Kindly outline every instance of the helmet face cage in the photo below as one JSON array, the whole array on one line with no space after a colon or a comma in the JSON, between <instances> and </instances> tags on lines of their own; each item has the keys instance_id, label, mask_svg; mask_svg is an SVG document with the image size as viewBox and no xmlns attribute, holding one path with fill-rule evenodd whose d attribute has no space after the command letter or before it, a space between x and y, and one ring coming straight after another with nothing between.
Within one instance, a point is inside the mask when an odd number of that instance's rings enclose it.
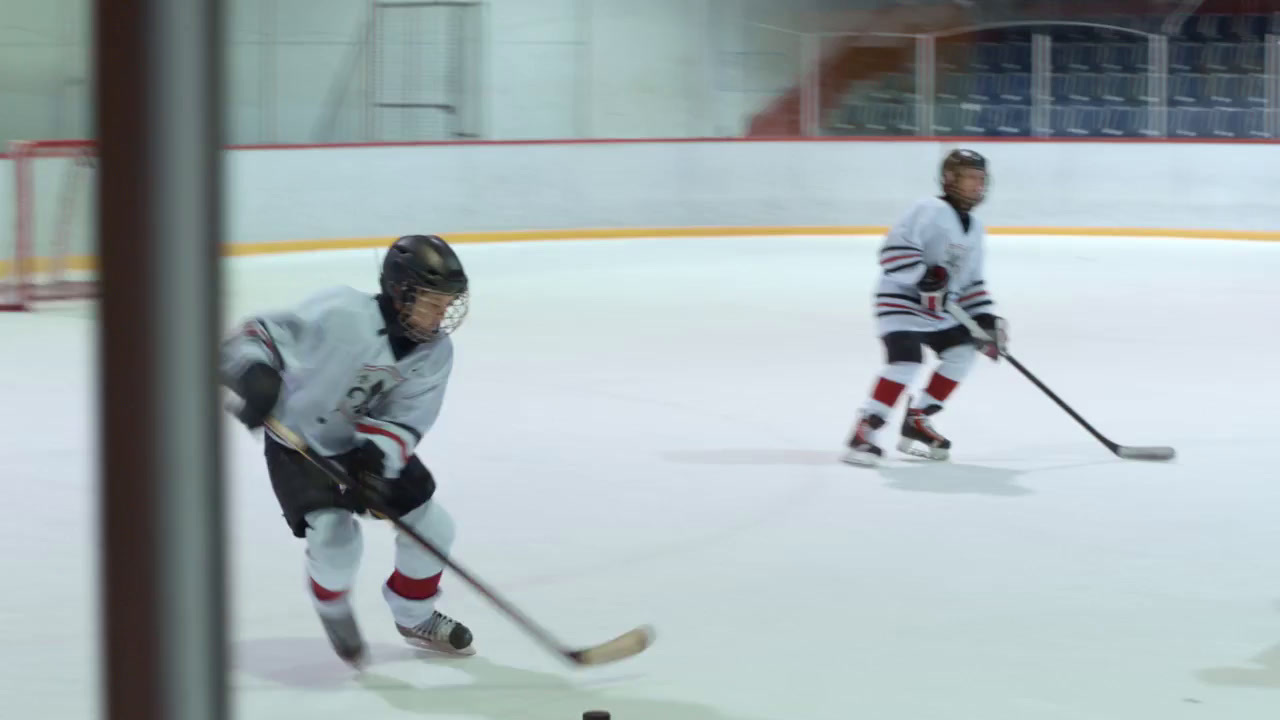
<instances>
[{"instance_id":1,"label":"helmet face cage","mask_svg":"<svg viewBox=\"0 0 1280 720\"><path fill-rule=\"evenodd\" d=\"M942 182L944 193L965 205L968 210L982 202L990 188L991 181L985 158L971 151L961 150L951 153L944 162L942 170ZM966 169L982 171L984 178L982 189L974 193L963 194L959 191L958 187L961 176Z\"/></svg>"},{"instance_id":2,"label":"helmet face cage","mask_svg":"<svg viewBox=\"0 0 1280 720\"><path fill-rule=\"evenodd\" d=\"M405 336L416 342L426 342L451 333L459 327L467 315L469 307L469 294L466 290L457 294L440 293L424 287L405 284L399 294L399 322ZM437 308L447 299L443 312Z\"/></svg>"}]
</instances>

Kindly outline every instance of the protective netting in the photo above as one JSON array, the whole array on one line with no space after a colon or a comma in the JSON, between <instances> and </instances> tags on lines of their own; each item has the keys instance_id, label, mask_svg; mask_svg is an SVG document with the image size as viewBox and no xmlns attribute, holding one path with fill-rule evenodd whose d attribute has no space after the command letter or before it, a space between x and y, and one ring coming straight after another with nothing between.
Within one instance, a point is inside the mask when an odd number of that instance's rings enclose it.
<instances>
[{"instance_id":1,"label":"protective netting","mask_svg":"<svg viewBox=\"0 0 1280 720\"><path fill-rule=\"evenodd\" d=\"M8 211L13 232L0 234L0 305L5 309L26 309L38 301L93 297L96 284L96 149L89 141L14 142L10 155L11 174Z\"/></svg>"}]
</instances>

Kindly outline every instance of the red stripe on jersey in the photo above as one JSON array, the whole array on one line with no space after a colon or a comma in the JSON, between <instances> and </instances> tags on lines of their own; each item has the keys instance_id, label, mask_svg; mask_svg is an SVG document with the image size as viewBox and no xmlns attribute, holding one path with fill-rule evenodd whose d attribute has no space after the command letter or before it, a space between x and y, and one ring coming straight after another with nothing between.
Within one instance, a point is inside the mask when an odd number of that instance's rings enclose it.
<instances>
[{"instance_id":1,"label":"red stripe on jersey","mask_svg":"<svg viewBox=\"0 0 1280 720\"><path fill-rule=\"evenodd\" d=\"M987 294L987 290L980 290L965 296L959 297L959 302L963 303L980 297Z\"/></svg>"},{"instance_id":2,"label":"red stripe on jersey","mask_svg":"<svg viewBox=\"0 0 1280 720\"><path fill-rule=\"evenodd\" d=\"M921 309L899 304L883 302L877 304L877 307L899 309L910 311L935 319L942 319L942 316Z\"/></svg>"},{"instance_id":3,"label":"red stripe on jersey","mask_svg":"<svg viewBox=\"0 0 1280 720\"><path fill-rule=\"evenodd\" d=\"M243 334L257 339L263 343L274 356L278 355L278 352L271 337L259 323L250 323L245 326L243 330Z\"/></svg>"},{"instance_id":4,"label":"red stripe on jersey","mask_svg":"<svg viewBox=\"0 0 1280 720\"><path fill-rule=\"evenodd\" d=\"M882 265L887 265L896 261L917 257L921 256L922 253L916 252L900 255L899 255L881 260Z\"/></svg>"},{"instance_id":5,"label":"red stripe on jersey","mask_svg":"<svg viewBox=\"0 0 1280 720\"><path fill-rule=\"evenodd\" d=\"M355 426L357 430L366 434L380 435L394 440L401 447L401 463L407 463L411 450L405 440L400 436L384 428L366 423L359 423Z\"/></svg>"}]
</instances>

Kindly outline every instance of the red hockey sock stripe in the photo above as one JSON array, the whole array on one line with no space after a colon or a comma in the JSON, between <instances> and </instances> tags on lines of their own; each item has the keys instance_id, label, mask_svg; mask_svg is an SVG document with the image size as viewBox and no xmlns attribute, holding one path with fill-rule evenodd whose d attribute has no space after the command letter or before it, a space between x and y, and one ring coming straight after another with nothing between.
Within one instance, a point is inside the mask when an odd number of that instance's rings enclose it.
<instances>
[{"instance_id":1,"label":"red hockey sock stripe","mask_svg":"<svg viewBox=\"0 0 1280 720\"><path fill-rule=\"evenodd\" d=\"M325 588L312 579L311 582L311 588L314 595L317 599L323 602L333 601L342 598L346 593L346 591L336 591Z\"/></svg>"},{"instance_id":2,"label":"red hockey sock stripe","mask_svg":"<svg viewBox=\"0 0 1280 720\"><path fill-rule=\"evenodd\" d=\"M895 405L897 401L904 389L906 385L881 377L878 381L873 392L873 399L891 408Z\"/></svg>"},{"instance_id":3,"label":"red hockey sock stripe","mask_svg":"<svg viewBox=\"0 0 1280 720\"><path fill-rule=\"evenodd\" d=\"M442 574L438 573L430 577L418 579L408 577L397 570L389 578L387 585L393 592L401 597L411 600L423 600L433 597L438 589Z\"/></svg>"},{"instance_id":4,"label":"red hockey sock stripe","mask_svg":"<svg viewBox=\"0 0 1280 720\"><path fill-rule=\"evenodd\" d=\"M925 392L930 396L940 402L944 402L955 389L959 385L957 381L935 372Z\"/></svg>"}]
</instances>

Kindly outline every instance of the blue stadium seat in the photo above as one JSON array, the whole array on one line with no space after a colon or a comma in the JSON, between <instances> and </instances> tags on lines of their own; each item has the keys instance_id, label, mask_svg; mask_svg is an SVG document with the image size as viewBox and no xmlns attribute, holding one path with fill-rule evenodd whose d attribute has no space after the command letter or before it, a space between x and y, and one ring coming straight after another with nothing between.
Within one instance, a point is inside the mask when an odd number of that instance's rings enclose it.
<instances>
[{"instance_id":1,"label":"blue stadium seat","mask_svg":"<svg viewBox=\"0 0 1280 720\"><path fill-rule=\"evenodd\" d=\"M996 43L980 43L976 45L976 50L973 54L970 64L971 69L978 72L991 72L999 68L1001 51L1001 46Z\"/></svg>"},{"instance_id":2,"label":"blue stadium seat","mask_svg":"<svg viewBox=\"0 0 1280 720\"><path fill-rule=\"evenodd\" d=\"M980 111L977 105L945 104L935 105L934 118L934 134L943 136L970 135L982 134L977 125Z\"/></svg>"},{"instance_id":3,"label":"blue stadium seat","mask_svg":"<svg viewBox=\"0 0 1280 720\"><path fill-rule=\"evenodd\" d=\"M1000 110L999 106L989 105L983 105L979 112L975 128L967 128L972 135L996 135L996 127L999 123Z\"/></svg>"},{"instance_id":4,"label":"blue stadium seat","mask_svg":"<svg viewBox=\"0 0 1280 720\"><path fill-rule=\"evenodd\" d=\"M856 134L865 129L866 123L866 117L870 109L867 105L856 103L849 103L843 109L842 117L837 125L839 129Z\"/></svg>"},{"instance_id":5,"label":"blue stadium seat","mask_svg":"<svg viewBox=\"0 0 1280 720\"><path fill-rule=\"evenodd\" d=\"M1205 70L1212 73L1237 72L1241 70L1243 65L1243 47L1237 43L1225 43L1219 42L1208 45L1205 57Z\"/></svg>"},{"instance_id":6,"label":"blue stadium seat","mask_svg":"<svg viewBox=\"0 0 1280 720\"><path fill-rule=\"evenodd\" d=\"M1142 108L1124 107L1108 107L1103 109L1102 124L1099 130L1102 135L1121 137L1132 137L1140 135L1146 124L1146 110Z\"/></svg>"},{"instance_id":7,"label":"blue stadium seat","mask_svg":"<svg viewBox=\"0 0 1280 720\"><path fill-rule=\"evenodd\" d=\"M1097 134L1100 130L1102 110L1097 107L1075 106L1053 107L1051 111L1051 130L1054 135L1063 136L1088 136Z\"/></svg>"},{"instance_id":8,"label":"blue stadium seat","mask_svg":"<svg viewBox=\"0 0 1280 720\"><path fill-rule=\"evenodd\" d=\"M1181 40L1195 42L1205 41L1205 36L1202 26L1205 24L1206 16L1195 14L1190 14L1184 20L1175 37Z\"/></svg>"},{"instance_id":9,"label":"blue stadium seat","mask_svg":"<svg viewBox=\"0 0 1280 720\"><path fill-rule=\"evenodd\" d=\"M1268 111L1257 109L1251 109L1243 112L1244 116L1244 137L1259 138L1269 138L1273 136L1267 130L1266 119Z\"/></svg>"},{"instance_id":10,"label":"blue stadium seat","mask_svg":"<svg viewBox=\"0 0 1280 720\"><path fill-rule=\"evenodd\" d=\"M932 135L956 135L955 131L961 124L959 106L951 103L934 105Z\"/></svg>"},{"instance_id":11,"label":"blue stadium seat","mask_svg":"<svg viewBox=\"0 0 1280 720\"><path fill-rule=\"evenodd\" d=\"M1262 43L1246 43L1241 48L1240 71L1248 73L1262 73L1265 69L1265 45Z\"/></svg>"},{"instance_id":12,"label":"blue stadium seat","mask_svg":"<svg viewBox=\"0 0 1280 720\"><path fill-rule=\"evenodd\" d=\"M1001 105L993 107L994 111L991 124L987 133L1001 136L1026 136L1030 134L1030 119L1031 107L1023 105Z\"/></svg>"},{"instance_id":13,"label":"blue stadium seat","mask_svg":"<svg viewBox=\"0 0 1280 720\"><path fill-rule=\"evenodd\" d=\"M1201 43L1179 42L1170 43L1170 50L1171 56L1169 66L1170 72L1202 72L1205 65L1205 57L1207 50L1207 46Z\"/></svg>"},{"instance_id":14,"label":"blue stadium seat","mask_svg":"<svg viewBox=\"0 0 1280 720\"><path fill-rule=\"evenodd\" d=\"M1075 75L1065 74L1055 74L1051 76L1051 98L1055 104L1062 104L1068 102Z\"/></svg>"},{"instance_id":15,"label":"blue stadium seat","mask_svg":"<svg viewBox=\"0 0 1280 720\"><path fill-rule=\"evenodd\" d=\"M952 42L938 44L936 52L939 68L944 71L959 71L968 69L971 48L967 44Z\"/></svg>"},{"instance_id":16,"label":"blue stadium seat","mask_svg":"<svg viewBox=\"0 0 1280 720\"><path fill-rule=\"evenodd\" d=\"M968 99L979 102L990 102L998 97L999 93L998 81L1000 76L989 73L982 73L975 76L975 82L968 96Z\"/></svg>"},{"instance_id":17,"label":"blue stadium seat","mask_svg":"<svg viewBox=\"0 0 1280 720\"><path fill-rule=\"evenodd\" d=\"M1102 92L1102 75L1087 73L1080 73L1072 76L1068 84L1068 100L1077 103L1086 104L1094 102L1101 98Z\"/></svg>"},{"instance_id":18,"label":"blue stadium seat","mask_svg":"<svg viewBox=\"0 0 1280 720\"><path fill-rule=\"evenodd\" d=\"M915 76L905 73L890 73L884 76L884 86L890 94L892 99L897 102L915 102L917 98L915 90Z\"/></svg>"},{"instance_id":19,"label":"blue stadium seat","mask_svg":"<svg viewBox=\"0 0 1280 720\"><path fill-rule=\"evenodd\" d=\"M1266 93L1266 76L1259 74L1251 74L1242 77L1242 95L1244 104L1256 107L1260 107L1265 106L1267 102Z\"/></svg>"},{"instance_id":20,"label":"blue stadium seat","mask_svg":"<svg viewBox=\"0 0 1280 720\"><path fill-rule=\"evenodd\" d=\"M1088 51L1085 44L1065 41L1056 41L1052 44L1051 55L1051 65L1054 73L1081 72L1091 69L1088 63ZM1092 46L1097 49L1101 46ZM1100 50L1095 51L1100 55Z\"/></svg>"},{"instance_id":21,"label":"blue stadium seat","mask_svg":"<svg viewBox=\"0 0 1280 720\"><path fill-rule=\"evenodd\" d=\"M860 127L869 134L889 134L889 127L888 118L883 109L885 105L878 103L865 104Z\"/></svg>"},{"instance_id":22,"label":"blue stadium seat","mask_svg":"<svg viewBox=\"0 0 1280 720\"><path fill-rule=\"evenodd\" d=\"M955 101L968 98L975 77L968 73L946 73L939 76L937 82L936 95L938 99Z\"/></svg>"},{"instance_id":23,"label":"blue stadium seat","mask_svg":"<svg viewBox=\"0 0 1280 720\"><path fill-rule=\"evenodd\" d=\"M1131 105L1148 102L1146 91L1147 79L1146 75L1121 74L1103 75L1103 82L1100 100L1110 104Z\"/></svg>"},{"instance_id":24,"label":"blue stadium seat","mask_svg":"<svg viewBox=\"0 0 1280 720\"><path fill-rule=\"evenodd\" d=\"M1225 108L1215 108L1211 111L1211 134L1216 137L1231 138L1244 137L1246 133L1245 122L1248 111L1239 109Z\"/></svg>"},{"instance_id":25,"label":"blue stadium seat","mask_svg":"<svg viewBox=\"0 0 1280 720\"><path fill-rule=\"evenodd\" d=\"M1243 16L1240 23L1243 28L1240 33L1246 42L1263 42L1270 29L1271 21L1270 16L1263 14Z\"/></svg>"},{"instance_id":26,"label":"blue stadium seat","mask_svg":"<svg viewBox=\"0 0 1280 720\"><path fill-rule=\"evenodd\" d=\"M1169 76L1170 105L1208 105L1207 76L1200 74L1181 74Z\"/></svg>"},{"instance_id":27,"label":"blue stadium seat","mask_svg":"<svg viewBox=\"0 0 1280 720\"><path fill-rule=\"evenodd\" d=\"M1030 43L1011 43L1000 44L999 63L999 70L1006 72L1029 73L1032 67L1032 52Z\"/></svg>"},{"instance_id":28,"label":"blue stadium seat","mask_svg":"<svg viewBox=\"0 0 1280 720\"><path fill-rule=\"evenodd\" d=\"M1023 73L1011 73L1001 76L999 88L999 99L1003 102L1018 105L1030 103L1031 93L1031 75Z\"/></svg>"},{"instance_id":29,"label":"blue stadium seat","mask_svg":"<svg viewBox=\"0 0 1280 720\"><path fill-rule=\"evenodd\" d=\"M1244 85L1245 77L1238 75L1217 74L1209 76L1207 88L1208 100L1211 105L1222 107L1242 107L1246 104L1245 100Z\"/></svg>"},{"instance_id":30,"label":"blue stadium seat","mask_svg":"<svg viewBox=\"0 0 1280 720\"><path fill-rule=\"evenodd\" d=\"M1134 42L1125 42L1121 43L1111 43L1101 46L1100 53L1100 69L1107 72L1122 72L1131 73L1137 71L1140 60L1145 57L1147 51L1143 44Z\"/></svg>"},{"instance_id":31,"label":"blue stadium seat","mask_svg":"<svg viewBox=\"0 0 1280 720\"><path fill-rule=\"evenodd\" d=\"M1169 135L1179 137L1207 137L1211 135L1212 114L1210 110L1205 108L1196 108L1181 107L1169 109Z\"/></svg>"}]
</instances>

